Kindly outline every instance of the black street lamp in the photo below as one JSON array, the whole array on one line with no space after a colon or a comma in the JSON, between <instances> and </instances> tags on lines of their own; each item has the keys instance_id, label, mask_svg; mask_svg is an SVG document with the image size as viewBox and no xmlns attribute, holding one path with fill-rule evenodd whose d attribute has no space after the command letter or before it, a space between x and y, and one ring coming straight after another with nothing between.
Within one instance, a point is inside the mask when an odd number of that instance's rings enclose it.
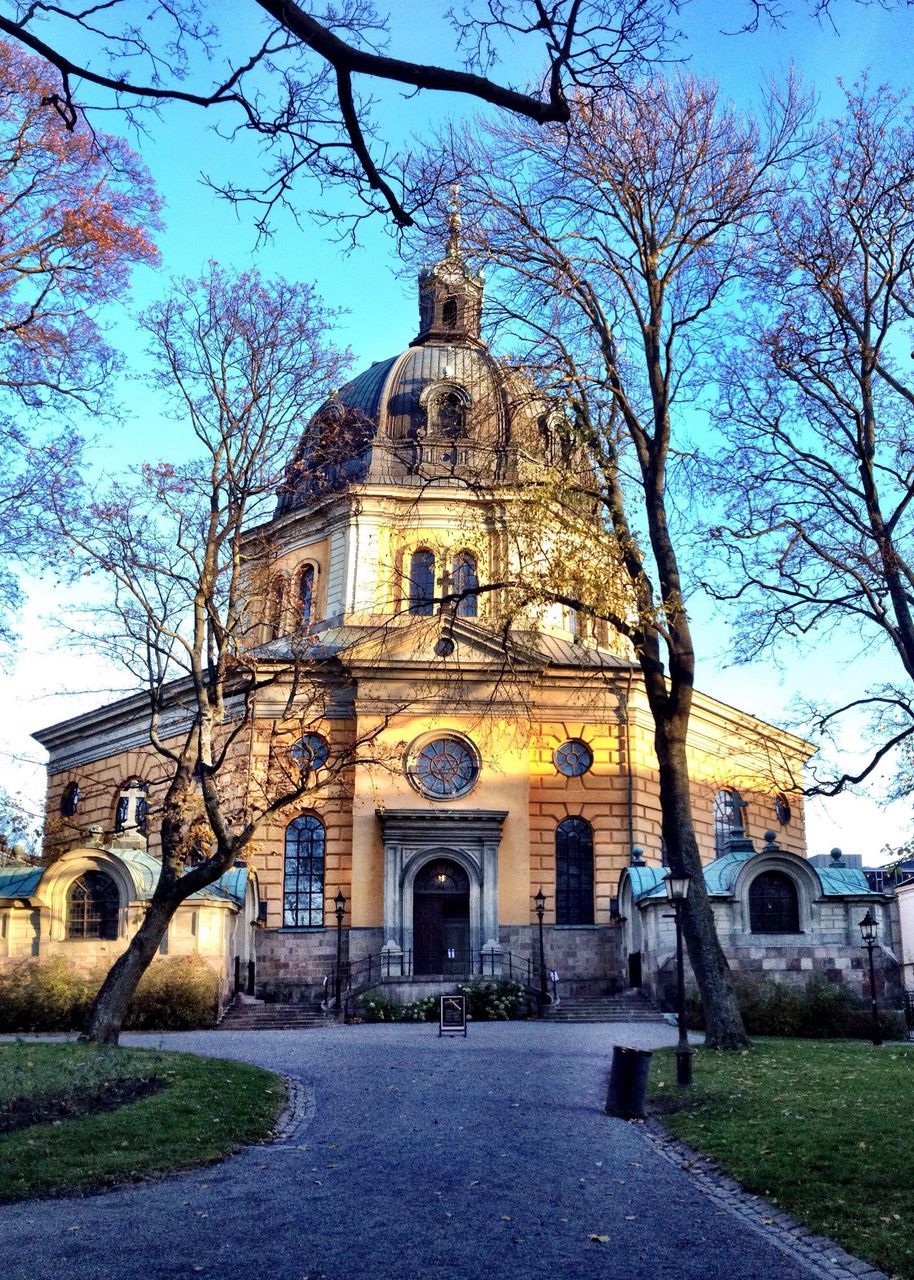
<instances>
[{"instance_id":1,"label":"black street lamp","mask_svg":"<svg viewBox=\"0 0 914 1280\"><path fill-rule=\"evenodd\" d=\"M335 897L335 910L337 921L337 950L335 984L335 999L334 1008L336 1012L341 1012L341 976L342 954L342 925L345 909L346 899L340 890Z\"/></svg>"},{"instance_id":2,"label":"black street lamp","mask_svg":"<svg viewBox=\"0 0 914 1280\"><path fill-rule=\"evenodd\" d=\"M543 923L546 898L541 886L534 898L535 908L538 919L539 933L540 967L540 992L539 996L540 1014L544 1010L548 1002L547 985L547 974L545 962Z\"/></svg>"},{"instance_id":3,"label":"black street lamp","mask_svg":"<svg viewBox=\"0 0 914 1280\"><path fill-rule=\"evenodd\" d=\"M688 1042L686 1018L682 924L682 911L688 894L690 879L688 875L676 876L669 872L664 883L666 895L674 910L676 934L677 994L678 1040L676 1050L677 1074L677 1084L682 1087L692 1086L692 1065L693 1051Z\"/></svg>"},{"instance_id":4,"label":"black street lamp","mask_svg":"<svg viewBox=\"0 0 914 1280\"><path fill-rule=\"evenodd\" d=\"M874 953L879 925L877 920L868 909L864 917L860 920L859 925L864 945L868 951L870 979L872 1019L872 1042L874 1046L882 1045L883 1039L878 1010L875 980Z\"/></svg>"}]
</instances>

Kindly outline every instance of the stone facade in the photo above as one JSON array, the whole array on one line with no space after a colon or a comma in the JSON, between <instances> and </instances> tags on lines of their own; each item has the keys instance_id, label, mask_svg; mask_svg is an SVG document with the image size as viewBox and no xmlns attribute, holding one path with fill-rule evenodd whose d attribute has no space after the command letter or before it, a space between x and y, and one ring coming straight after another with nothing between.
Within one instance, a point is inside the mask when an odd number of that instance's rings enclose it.
<instances>
[{"instance_id":1,"label":"stone facade","mask_svg":"<svg viewBox=\"0 0 914 1280\"><path fill-rule=\"evenodd\" d=\"M766 979L803 986L814 976L846 987L858 997L870 997L868 954L862 946L859 922L869 910L879 925L875 962L877 994L899 996L901 979L898 957L899 936L891 897L871 890L862 869L845 867L839 857L824 869L780 848L772 831L759 853L741 832L734 838L734 851L706 866L705 875L718 935L732 970L747 979ZM663 887L661 871L643 866L628 869L620 879L619 905L623 928L623 946L639 955L644 989L671 1004L675 990L675 921ZM763 875L779 877L781 886L794 895L795 919L775 932L766 932L752 912L752 886Z\"/></svg>"},{"instance_id":2,"label":"stone facade","mask_svg":"<svg viewBox=\"0 0 914 1280\"><path fill-rule=\"evenodd\" d=\"M530 385L489 356L478 330L480 280L465 267L453 236L445 261L423 276L421 331L405 351L366 370L335 395L308 426L269 525L251 532L247 586L260 668L276 675L232 740L221 780L240 815L255 812L265 796L297 776L296 752L306 740L323 752L309 795L261 826L248 853L261 901L256 946L258 992L273 999L313 1000L322 994L338 950L354 975L385 959L389 970L493 975L540 962L534 895L545 894L545 958L563 994L603 994L629 983L635 954L651 986L670 955L668 929L649 903L619 911L620 887L636 846L659 877L663 856L653 726L640 673L622 638L556 604L533 604L516 614L501 584L518 574L522 558L507 515L524 474L523 447L535 453L549 437L548 409ZM688 746L694 821L702 856L711 864L720 850L722 796L737 806L748 837L759 843L775 820L783 856L802 862L806 838L798 782L812 748L801 740L696 691ZM141 849L154 860L165 769L150 746L145 700L138 695L37 733L49 752L48 863L98 828L109 851L124 797L143 784L150 817ZM842 917L836 903L816 904L812 926L828 953L794 951L793 959L823 961L840 973ZM777 962L744 936L734 897L716 905L726 945L753 962ZM333 456L333 439L355 441L346 455ZM338 894L344 901L341 935L334 904ZM74 787L79 804L66 811ZM561 763L571 748L575 767Z\"/></svg>"}]
</instances>

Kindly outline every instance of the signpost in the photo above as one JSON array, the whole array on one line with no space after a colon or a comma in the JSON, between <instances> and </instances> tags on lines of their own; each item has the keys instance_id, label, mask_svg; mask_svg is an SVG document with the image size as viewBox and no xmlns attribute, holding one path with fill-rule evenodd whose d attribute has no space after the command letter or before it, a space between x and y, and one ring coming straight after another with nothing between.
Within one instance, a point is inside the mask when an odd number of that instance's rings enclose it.
<instances>
[{"instance_id":1,"label":"signpost","mask_svg":"<svg viewBox=\"0 0 914 1280\"><path fill-rule=\"evenodd\" d=\"M447 1034L462 1034L465 1038L467 1034L466 997L462 995L442 995L440 999L439 1022L439 1036Z\"/></svg>"}]
</instances>

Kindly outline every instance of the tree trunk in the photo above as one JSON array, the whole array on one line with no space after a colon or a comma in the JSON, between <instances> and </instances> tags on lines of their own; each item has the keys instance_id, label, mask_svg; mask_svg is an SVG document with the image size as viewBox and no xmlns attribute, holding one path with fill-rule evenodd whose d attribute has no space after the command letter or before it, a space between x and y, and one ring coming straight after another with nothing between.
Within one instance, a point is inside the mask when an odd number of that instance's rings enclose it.
<instances>
[{"instance_id":1,"label":"tree trunk","mask_svg":"<svg viewBox=\"0 0 914 1280\"><path fill-rule=\"evenodd\" d=\"M746 1049L749 1045L736 999L729 964L718 940L692 819L689 776L684 737L668 719L657 717L654 738L658 760L663 829L671 870L690 877L689 889L683 913L683 929L690 962L703 1003L705 1016L705 1042L708 1047L727 1050Z\"/></svg>"},{"instance_id":2,"label":"tree trunk","mask_svg":"<svg viewBox=\"0 0 914 1280\"><path fill-rule=\"evenodd\" d=\"M96 996L80 1039L99 1044L117 1044L122 1026L137 986L160 946L179 901L170 905L152 902L140 927L125 951L112 966Z\"/></svg>"}]
</instances>

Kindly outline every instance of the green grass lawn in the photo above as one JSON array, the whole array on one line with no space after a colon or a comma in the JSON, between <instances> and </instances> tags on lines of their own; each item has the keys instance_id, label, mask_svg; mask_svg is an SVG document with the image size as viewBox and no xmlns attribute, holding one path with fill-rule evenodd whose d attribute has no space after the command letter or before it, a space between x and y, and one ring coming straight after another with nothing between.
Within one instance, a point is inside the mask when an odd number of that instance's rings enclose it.
<instances>
[{"instance_id":1,"label":"green grass lawn","mask_svg":"<svg viewBox=\"0 0 914 1280\"><path fill-rule=\"evenodd\" d=\"M678 1139L711 1156L749 1191L762 1194L798 1220L891 1274L914 1280L914 1047L886 1045L878 1049L864 1042L760 1039L750 1053L734 1054L697 1050L694 1065L695 1087L690 1091L677 1089L673 1051L654 1054L649 1100L666 1126Z\"/></svg>"},{"instance_id":2,"label":"green grass lawn","mask_svg":"<svg viewBox=\"0 0 914 1280\"><path fill-rule=\"evenodd\" d=\"M269 1072L236 1062L140 1049L105 1048L84 1044L14 1043L0 1046L0 1200L93 1190L213 1160L267 1135L284 1104L287 1095L282 1080ZM123 1097L145 1089L155 1090L123 1105L116 1105Z\"/></svg>"}]
</instances>

